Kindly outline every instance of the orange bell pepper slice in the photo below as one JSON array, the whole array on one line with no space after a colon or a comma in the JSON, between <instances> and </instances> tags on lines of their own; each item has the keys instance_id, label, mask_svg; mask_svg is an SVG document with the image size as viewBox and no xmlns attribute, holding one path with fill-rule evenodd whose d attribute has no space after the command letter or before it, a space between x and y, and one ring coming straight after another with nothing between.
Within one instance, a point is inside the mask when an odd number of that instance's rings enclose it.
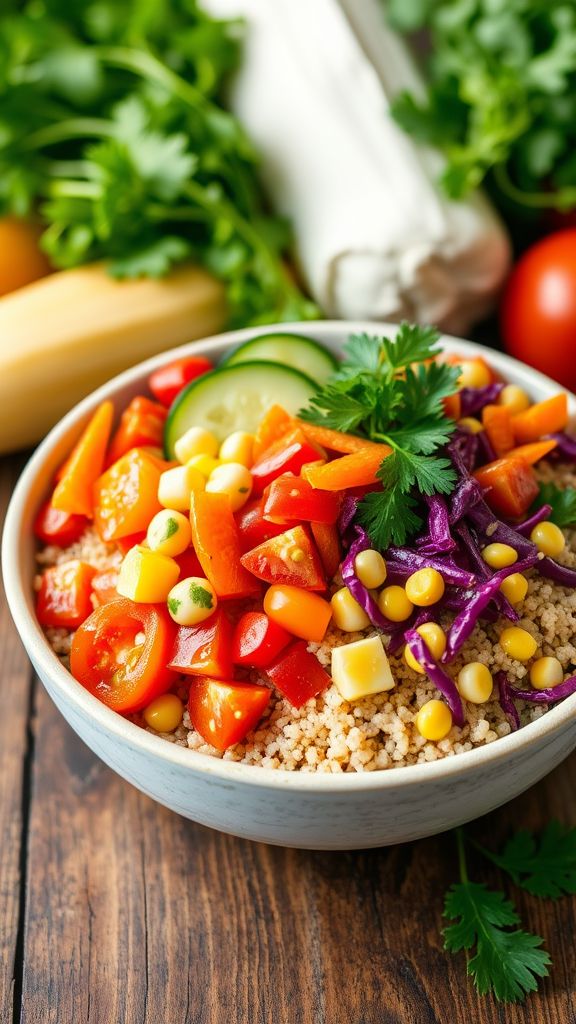
<instances>
[{"instance_id":1,"label":"orange bell pepper slice","mask_svg":"<svg viewBox=\"0 0 576 1024\"><path fill-rule=\"evenodd\" d=\"M331 491L340 491L377 482L377 472L382 462L393 450L387 445L373 445L359 451L339 457L323 465L309 465L306 474L306 478L313 487Z\"/></svg>"},{"instance_id":2,"label":"orange bell pepper slice","mask_svg":"<svg viewBox=\"0 0 576 1024\"><path fill-rule=\"evenodd\" d=\"M205 575L214 588L219 598L234 598L257 596L260 592L260 582L241 564L241 547L239 530L231 509L230 501L227 495L207 492L192 492L190 515L193 545Z\"/></svg>"},{"instance_id":3,"label":"orange bell pepper slice","mask_svg":"<svg viewBox=\"0 0 576 1024\"><path fill-rule=\"evenodd\" d=\"M474 472L474 476L482 486L488 489L484 499L497 514L509 517L519 517L525 514L540 491L532 466L522 458L512 458L508 456L483 466Z\"/></svg>"},{"instance_id":4,"label":"orange bell pepper slice","mask_svg":"<svg viewBox=\"0 0 576 1024\"><path fill-rule=\"evenodd\" d=\"M167 416L167 410L161 405L143 396L135 396L122 414L119 426L113 437L108 454L107 465L111 465L115 462L124 454L136 447L145 447L162 448L164 427Z\"/></svg>"},{"instance_id":5,"label":"orange bell pepper slice","mask_svg":"<svg viewBox=\"0 0 576 1024\"><path fill-rule=\"evenodd\" d=\"M94 518L96 528L102 540L108 542L146 531L151 519L161 508L157 495L161 470L156 459L150 456L142 449L136 448L123 456L98 478L94 486Z\"/></svg>"},{"instance_id":6,"label":"orange bell pepper slice","mask_svg":"<svg viewBox=\"0 0 576 1024\"><path fill-rule=\"evenodd\" d=\"M349 454L372 447L382 447L375 442L322 426L310 423L296 418L294 422L299 426L308 440L323 447L342 454Z\"/></svg>"},{"instance_id":7,"label":"orange bell pepper slice","mask_svg":"<svg viewBox=\"0 0 576 1024\"><path fill-rule=\"evenodd\" d=\"M254 461L257 461L260 457L268 448L294 425L292 418L284 408L277 404L270 407L261 420L258 426L255 437L253 448Z\"/></svg>"},{"instance_id":8,"label":"orange bell pepper slice","mask_svg":"<svg viewBox=\"0 0 576 1024\"><path fill-rule=\"evenodd\" d=\"M559 393L558 395L533 405L524 411L512 416L512 427L516 444L524 444L537 441L545 435L561 431L567 426L568 418L567 393Z\"/></svg>"},{"instance_id":9,"label":"orange bell pepper slice","mask_svg":"<svg viewBox=\"0 0 576 1024\"><path fill-rule=\"evenodd\" d=\"M557 441L553 439L541 441L523 445L514 448L508 452L506 457L513 459L521 458L530 465L533 465L545 457L557 446Z\"/></svg>"},{"instance_id":10,"label":"orange bell pepper slice","mask_svg":"<svg viewBox=\"0 0 576 1024\"><path fill-rule=\"evenodd\" d=\"M76 444L64 467L51 499L53 507L64 512L93 517L93 486L103 469L106 450L110 436L114 413L113 402L105 401L97 409Z\"/></svg>"},{"instance_id":11,"label":"orange bell pepper slice","mask_svg":"<svg viewBox=\"0 0 576 1024\"><path fill-rule=\"evenodd\" d=\"M512 418L508 409L504 406L490 404L485 406L482 412L482 421L486 435L497 457L502 457L514 447L514 436L512 428Z\"/></svg>"}]
</instances>

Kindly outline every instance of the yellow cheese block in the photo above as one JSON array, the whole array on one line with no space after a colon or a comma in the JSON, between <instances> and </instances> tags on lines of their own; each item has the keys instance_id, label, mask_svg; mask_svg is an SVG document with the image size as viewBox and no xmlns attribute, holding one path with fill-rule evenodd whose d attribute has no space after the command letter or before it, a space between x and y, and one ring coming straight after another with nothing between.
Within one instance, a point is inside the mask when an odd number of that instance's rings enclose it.
<instances>
[{"instance_id":1,"label":"yellow cheese block","mask_svg":"<svg viewBox=\"0 0 576 1024\"><path fill-rule=\"evenodd\" d=\"M102 265L92 265L53 274L0 299L0 454L40 441L53 424L80 399L121 371L150 356L191 340L218 332L225 325L227 314L223 284L198 267L183 265L161 280L142 279L131 281L113 280Z\"/></svg>"}]
</instances>

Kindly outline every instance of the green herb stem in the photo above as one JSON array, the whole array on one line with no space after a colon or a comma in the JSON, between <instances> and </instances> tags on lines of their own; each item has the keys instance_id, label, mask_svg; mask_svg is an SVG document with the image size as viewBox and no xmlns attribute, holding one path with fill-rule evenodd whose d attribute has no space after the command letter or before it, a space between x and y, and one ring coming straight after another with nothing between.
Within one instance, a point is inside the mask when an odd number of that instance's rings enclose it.
<instances>
[{"instance_id":1,"label":"green herb stem","mask_svg":"<svg viewBox=\"0 0 576 1024\"><path fill-rule=\"evenodd\" d=\"M506 164L497 164L493 169L493 178L502 192L517 204L534 209L556 209L560 211L568 210L576 206L576 187L571 186L563 188L557 191L551 191L527 192L518 188L511 179Z\"/></svg>"},{"instance_id":2,"label":"green herb stem","mask_svg":"<svg viewBox=\"0 0 576 1024\"><path fill-rule=\"evenodd\" d=\"M49 146L78 139L93 137L102 138L116 137L118 131L117 126L112 122L105 119L84 117L82 118L72 118L51 124L32 133L23 140L22 147L25 151L39 150Z\"/></svg>"},{"instance_id":3,"label":"green herb stem","mask_svg":"<svg viewBox=\"0 0 576 1024\"><path fill-rule=\"evenodd\" d=\"M455 835L458 853L459 875L461 883L466 885L469 881L467 868L466 851L465 844L466 842L463 827L458 827L455 831Z\"/></svg>"}]
</instances>

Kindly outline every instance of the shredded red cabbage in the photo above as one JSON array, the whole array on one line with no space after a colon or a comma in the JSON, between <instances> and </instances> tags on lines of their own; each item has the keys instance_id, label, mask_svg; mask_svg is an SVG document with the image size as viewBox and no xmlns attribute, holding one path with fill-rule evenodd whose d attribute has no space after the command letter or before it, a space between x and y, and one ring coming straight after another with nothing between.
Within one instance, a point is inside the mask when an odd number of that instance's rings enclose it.
<instances>
[{"instance_id":1,"label":"shredded red cabbage","mask_svg":"<svg viewBox=\"0 0 576 1024\"><path fill-rule=\"evenodd\" d=\"M385 555L389 573L393 573L399 578L406 578L421 568L434 568L441 573L446 583L467 587L473 586L476 582L476 575L460 567L449 556L442 556L424 555L409 548L390 547Z\"/></svg>"},{"instance_id":2,"label":"shredded red cabbage","mask_svg":"<svg viewBox=\"0 0 576 1024\"><path fill-rule=\"evenodd\" d=\"M528 518L521 523L515 526L515 530L525 536L529 537L532 530L538 524L547 519L552 511L552 507L547 504L543 505Z\"/></svg>"},{"instance_id":3,"label":"shredded red cabbage","mask_svg":"<svg viewBox=\"0 0 576 1024\"><path fill-rule=\"evenodd\" d=\"M544 576L553 580L560 585L569 588L576 588L576 570L563 565L548 556L546 556L536 561L536 569Z\"/></svg>"},{"instance_id":4,"label":"shredded red cabbage","mask_svg":"<svg viewBox=\"0 0 576 1024\"><path fill-rule=\"evenodd\" d=\"M428 534L418 539L416 544L421 554L437 554L446 553L455 549L457 545L450 532L449 510L446 501L441 495L435 495L425 498L428 508Z\"/></svg>"},{"instance_id":5,"label":"shredded red cabbage","mask_svg":"<svg viewBox=\"0 0 576 1024\"><path fill-rule=\"evenodd\" d=\"M557 447L545 457L552 460L554 458L570 462L576 461L576 439L572 437L564 432L557 432L550 435L550 439L557 440Z\"/></svg>"},{"instance_id":6,"label":"shredded red cabbage","mask_svg":"<svg viewBox=\"0 0 576 1024\"><path fill-rule=\"evenodd\" d=\"M479 444L477 435L465 430L457 429L447 447L448 453L454 466L462 477L466 477L470 471L474 468L477 459Z\"/></svg>"},{"instance_id":7,"label":"shredded red cabbage","mask_svg":"<svg viewBox=\"0 0 576 1024\"><path fill-rule=\"evenodd\" d=\"M342 579L352 595L365 612L373 625L387 633L393 633L397 628L397 624L390 621L382 614L377 603L368 589L361 582L356 574L354 565L356 556L362 551L372 547L369 536L363 528L355 525L357 537L352 543L346 556L341 566Z\"/></svg>"},{"instance_id":8,"label":"shredded red cabbage","mask_svg":"<svg viewBox=\"0 0 576 1024\"><path fill-rule=\"evenodd\" d=\"M353 522L357 511L358 499L347 494L343 500L341 506L338 521L338 529L341 536L345 535L347 531Z\"/></svg>"},{"instance_id":9,"label":"shredded red cabbage","mask_svg":"<svg viewBox=\"0 0 576 1024\"><path fill-rule=\"evenodd\" d=\"M496 453L484 429L477 434L479 446L479 451L481 458L480 460L482 464L492 462L497 459Z\"/></svg>"},{"instance_id":10,"label":"shredded red cabbage","mask_svg":"<svg viewBox=\"0 0 576 1024\"><path fill-rule=\"evenodd\" d=\"M509 686L509 692L513 698L535 703L555 703L568 697L576 693L576 676L573 676L554 687L541 690L519 690Z\"/></svg>"},{"instance_id":11,"label":"shredded red cabbage","mask_svg":"<svg viewBox=\"0 0 576 1024\"><path fill-rule=\"evenodd\" d=\"M482 490L478 482L473 478L466 474L449 498L449 521L451 526L457 523L460 519L469 514L470 510L482 500Z\"/></svg>"},{"instance_id":12,"label":"shredded red cabbage","mask_svg":"<svg viewBox=\"0 0 576 1024\"><path fill-rule=\"evenodd\" d=\"M505 385L499 382L476 388L468 387L462 388L459 393L461 400L461 417L474 416L482 410L486 405L495 403Z\"/></svg>"},{"instance_id":13,"label":"shredded red cabbage","mask_svg":"<svg viewBox=\"0 0 576 1024\"><path fill-rule=\"evenodd\" d=\"M511 696L511 690L505 671L499 671L495 676L498 688L499 697L499 701L502 708L509 720L513 731L516 731L520 726L520 716Z\"/></svg>"},{"instance_id":14,"label":"shredded red cabbage","mask_svg":"<svg viewBox=\"0 0 576 1024\"><path fill-rule=\"evenodd\" d=\"M477 574L484 580L488 580L492 574L482 555L480 548L476 540L471 531L464 522L460 522L455 528L457 533L463 542L466 551L469 558L474 564ZM500 612L506 616L510 621L518 621L519 615L504 595L498 590L494 596L494 600Z\"/></svg>"},{"instance_id":15,"label":"shredded red cabbage","mask_svg":"<svg viewBox=\"0 0 576 1024\"><path fill-rule=\"evenodd\" d=\"M537 552L536 546L528 539L518 532L516 528L509 525L498 519L482 498L468 511L468 517L478 533L483 533L486 537L486 543L498 542L508 544L516 550L520 558L535 556Z\"/></svg>"},{"instance_id":16,"label":"shredded red cabbage","mask_svg":"<svg viewBox=\"0 0 576 1024\"><path fill-rule=\"evenodd\" d=\"M464 723L464 718L462 702L455 683L433 658L427 645L419 633L414 629L405 631L404 638L412 654L426 672L430 680L443 695L451 710L455 724L461 727Z\"/></svg>"},{"instance_id":17,"label":"shredded red cabbage","mask_svg":"<svg viewBox=\"0 0 576 1024\"><path fill-rule=\"evenodd\" d=\"M448 662L456 655L471 634L481 613L498 592L501 584L505 578L515 572L520 572L533 566L536 560L536 554L530 557L497 571L491 578L481 583L470 602L455 618L448 633L447 647L442 659L443 662Z\"/></svg>"}]
</instances>

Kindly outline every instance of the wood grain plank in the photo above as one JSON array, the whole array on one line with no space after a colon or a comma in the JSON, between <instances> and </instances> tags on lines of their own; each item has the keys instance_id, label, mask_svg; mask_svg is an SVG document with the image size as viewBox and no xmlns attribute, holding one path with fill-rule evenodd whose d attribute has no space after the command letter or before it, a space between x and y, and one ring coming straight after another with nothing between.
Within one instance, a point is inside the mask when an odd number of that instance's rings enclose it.
<instances>
[{"instance_id":1,"label":"wood grain plank","mask_svg":"<svg viewBox=\"0 0 576 1024\"><path fill-rule=\"evenodd\" d=\"M3 711L0 715L0 1021L11 1021L15 979L18 973L17 954L19 947L19 933L21 869L24 852L24 835L26 812L26 774L28 767L27 753L31 738L28 734L32 680L32 673L28 660L15 629L5 600L3 587L0 582L0 707ZM21 459L4 460L0 463L0 521L3 521L5 510L21 464Z\"/></svg>"}]
</instances>

